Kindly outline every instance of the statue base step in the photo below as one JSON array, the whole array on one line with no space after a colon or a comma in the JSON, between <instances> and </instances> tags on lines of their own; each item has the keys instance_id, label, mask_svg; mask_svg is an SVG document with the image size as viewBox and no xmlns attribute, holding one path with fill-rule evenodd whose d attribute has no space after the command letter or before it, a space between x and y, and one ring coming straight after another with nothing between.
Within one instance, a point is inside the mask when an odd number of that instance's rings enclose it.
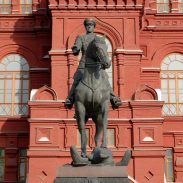
<instances>
[{"instance_id":1,"label":"statue base step","mask_svg":"<svg viewBox=\"0 0 183 183\"><path fill-rule=\"evenodd\" d=\"M56 178L54 183L128 183L130 182L128 178L127 166L110 166L106 165L102 166L102 165L99 166L95 165L78 167L74 167L70 165L65 166L59 167L57 173Z\"/></svg>"}]
</instances>

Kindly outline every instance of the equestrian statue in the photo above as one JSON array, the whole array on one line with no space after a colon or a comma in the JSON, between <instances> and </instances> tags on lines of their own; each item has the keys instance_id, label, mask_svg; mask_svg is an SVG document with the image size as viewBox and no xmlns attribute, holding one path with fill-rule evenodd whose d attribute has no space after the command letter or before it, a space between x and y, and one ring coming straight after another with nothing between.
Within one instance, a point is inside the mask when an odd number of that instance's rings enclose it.
<instances>
[{"instance_id":1,"label":"equestrian statue","mask_svg":"<svg viewBox=\"0 0 183 183\"><path fill-rule=\"evenodd\" d=\"M81 156L79 156L75 147L71 147L71 154L73 161L76 165L92 163L100 163L106 160L106 164L110 164L113 163L111 151L107 147L107 138L108 116L109 103L111 102L112 108L115 109L121 105L121 101L119 97L115 96L111 86L108 80L108 76L105 70L111 66L111 61L109 58L107 51L107 45L105 41L105 37L96 35L94 32L94 29L96 25L96 21L92 18L88 18L84 20L84 25L86 30L86 34L77 37L74 45L72 49L74 55L78 55L81 50L82 56L77 70L74 76L74 82L72 86L69 94L65 102L65 108L71 109L74 103L75 107L75 117L77 121L79 131L81 135ZM96 127L96 131L94 139L96 147L88 158L86 151L87 139L85 125L90 117L94 122ZM100 136L102 133L102 140L100 145Z\"/></svg>"}]
</instances>

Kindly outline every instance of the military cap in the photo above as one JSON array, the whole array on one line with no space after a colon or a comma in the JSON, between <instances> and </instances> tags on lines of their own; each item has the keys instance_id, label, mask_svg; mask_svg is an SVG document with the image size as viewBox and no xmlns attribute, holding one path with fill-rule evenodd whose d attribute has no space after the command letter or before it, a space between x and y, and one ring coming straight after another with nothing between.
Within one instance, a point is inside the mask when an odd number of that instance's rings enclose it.
<instances>
[{"instance_id":1,"label":"military cap","mask_svg":"<svg viewBox=\"0 0 183 183\"><path fill-rule=\"evenodd\" d=\"M86 18L84 21L84 23L85 27L88 22L89 22L93 24L95 27L96 25L96 20L92 18Z\"/></svg>"}]
</instances>

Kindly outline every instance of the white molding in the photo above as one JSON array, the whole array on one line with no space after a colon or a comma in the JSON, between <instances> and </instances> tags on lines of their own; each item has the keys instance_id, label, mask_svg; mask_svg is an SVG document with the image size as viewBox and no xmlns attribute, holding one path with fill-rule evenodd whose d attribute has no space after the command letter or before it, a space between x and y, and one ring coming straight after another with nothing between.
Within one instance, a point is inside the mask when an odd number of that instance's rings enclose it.
<instances>
[{"instance_id":1,"label":"white molding","mask_svg":"<svg viewBox=\"0 0 183 183\"><path fill-rule=\"evenodd\" d=\"M162 101L162 94L161 89L157 88L159 89L155 89L156 92L158 96L158 101Z\"/></svg>"},{"instance_id":2,"label":"white molding","mask_svg":"<svg viewBox=\"0 0 183 183\"><path fill-rule=\"evenodd\" d=\"M33 101L34 99L34 97L36 93L38 90L39 89L32 89L30 93L30 101Z\"/></svg>"},{"instance_id":3,"label":"white molding","mask_svg":"<svg viewBox=\"0 0 183 183\"><path fill-rule=\"evenodd\" d=\"M138 183L134 178L129 175L128 176L129 181L130 180L134 183Z\"/></svg>"},{"instance_id":4,"label":"white molding","mask_svg":"<svg viewBox=\"0 0 183 183\"><path fill-rule=\"evenodd\" d=\"M114 51L116 52L131 52L129 53L133 52L137 52L142 53L144 52L142 50L130 49L119 49L119 48Z\"/></svg>"},{"instance_id":5,"label":"white molding","mask_svg":"<svg viewBox=\"0 0 183 183\"><path fill-rule=\"evenodd\" d=\"M151 70L155 70L159 71L162 70L158 67L143 67L140 69L150 71Z\"/></svg>"},{"instance_id":6,"label":"white molding","mask_svg":"<svg viewBox=\"0 0 183 183\"><path fill-rule=\"evenodd\" d=\"M30 68L30 71L44 71L49 70L49 68Z\"/></svg>"},{"instance_id":7,"label":"white molding","mask_svg":"<svg viewBox=\"0 0 183 183\"><path fill-rule=\"evenodd\" d=\"M64 53L68 50L62 49L64 50L54 50L52 49L48 52L60 52Z\"/></svg>"}]
</instances>

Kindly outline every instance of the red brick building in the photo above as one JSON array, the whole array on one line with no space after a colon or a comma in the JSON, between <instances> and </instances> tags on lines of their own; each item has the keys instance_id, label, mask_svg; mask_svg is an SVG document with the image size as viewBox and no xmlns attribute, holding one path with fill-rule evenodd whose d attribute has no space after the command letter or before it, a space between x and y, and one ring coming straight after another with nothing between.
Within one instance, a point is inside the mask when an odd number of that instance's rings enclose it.
<instances>
[{"instance_id":1,"label":"red brick building","mask_svg":"<svg viewBox=\"0 0 183 183\"><path fill-rule=\"evenodd\" d=\"M120 96L124 104L117 110L110 109L109 116L108 139L108 145L112 150L116 162L121 159L126 149L132 149L132 158L129 165L129 176L140 183L148 183L179 182L183 181L183 38L183 1L179 0L70 0L0 0L0 34L1 38L0 45L0 182L23 182L27 179L29 183L50 183L54 180L57 168L62 165L71 162L69 147L75 143L79 148L79 136L75 119L73 119L74 109L68 111L64 107L64 102L73 81L72 77L78 65L78 57L72 55L71 48L77 35L85 33L83 21L86 17L95 17L97 24L95 32L100 35L106 35L106 40L112 61L112 68L108 71L111 84L116 94ZM95 131L94 124L90 120L87 125L88 139L88 153L94 146L93 135Z\"/></svg>"}]
</instances>

